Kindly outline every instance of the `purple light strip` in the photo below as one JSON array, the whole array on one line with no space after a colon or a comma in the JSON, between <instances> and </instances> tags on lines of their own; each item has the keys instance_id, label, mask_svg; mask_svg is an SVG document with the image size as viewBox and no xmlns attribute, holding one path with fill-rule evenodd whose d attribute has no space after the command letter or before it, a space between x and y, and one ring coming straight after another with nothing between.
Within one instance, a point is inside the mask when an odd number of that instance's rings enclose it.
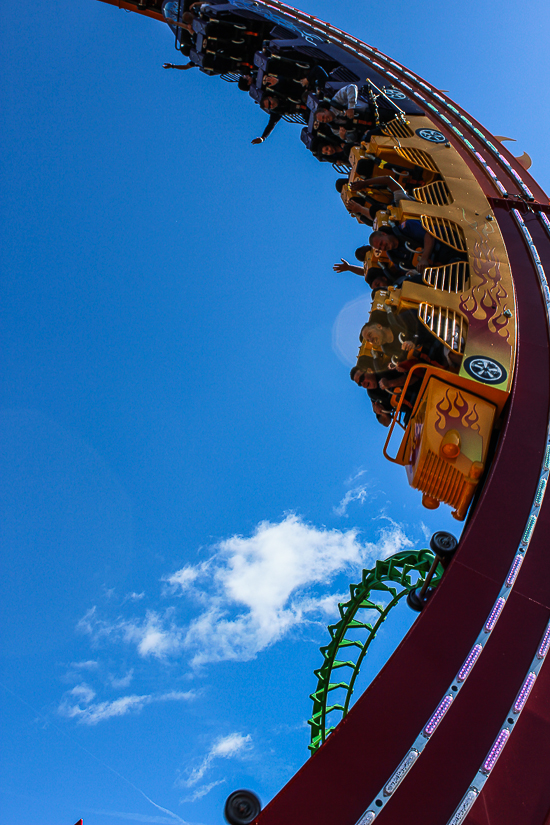
<instances>
[{"instance_id":1,"label":"purple light strip","mask_svg":"<svg viewBox=\"0 0 550 825\"><path fill-rule=\"evenodd\" d=\"M523 708L528 698L537 677L537 674L530 672L526 678L514 704L513 709L513 713L519 714Z\"/></svg>"},{"instance_id":2,"label":"purple light strip","mask_svg":"<svg viewBox=\"0 0 550 825\"><path fill-rule=\"evenodd\" d=\"M540 660L544 659L547 654L550 647L550 624L546 631L541 644L537 653L537 658Z\"/></svg>"},{"instance_id":3,"label":"purple light strip","mask_svg":"<svg viewBox=\"0 0 550 825\"><path fill-rule=\"evenodd\" d=\"M509 573L505 583L506 587L510 588L514 583L524 558L524 554L517 554L513 562Z\"/></svg>"},{"instance_id":4,"label":"purple light strip","mask_svg":"<svg viewBox=\"0 0 550 825\"><path fill-rule=\"evenodd\" d=\"M447 695L442 701L426 725L423 732L427 739L431 736L450 707L452 703L453 699L452 695Z\"/></svg>"},{"instance_id":5,"label":"purple light strip","mask_svg":"<svg viewBox=\"0 0 550 825\"><path fill-rule=\"evenodd\" d=\"M484 629L485 633L490 633L493 629L496 623L505 604L505 599L501 597L496 602L493 608L485 625Z\"/></svg>"},{"instance_id":6,"label":"purple light strip","mask_svg":"<svg viewBox=\"0 0 550 825\"><path fill-rule=\"evenodd\" d=\"M507 742L511 732L509 728L503 726L483 764L447 825L462 825L470 809L476 800L471 796L473 791L478 796L481 792L485 783L497 760L500 756ZM542 666L542 660L546 654L550 645L550 621L545 630L539 650L532 661L527 675L517 696L514 704L507 714L508 723L512 724L513 720L509 718L511 714L516 714L517 719L524 709L531 691Z\"/></svg>"},{"instance_id":7,"label":"purple light strip","mask_svg":"<svg viewBox=\"0 0 550 825\"><path fill-rule=\"evenodd\" d=\"M487 756L480 771L488 775L494 767L508 739L510 732L506 727L499 734Z\"/></svg>"},{"instance_id":8,"label":"purple light strip","mask_svg":"<svg viewBox=\"0 0 550 825\"><path fill-rule=\"evenodd\" d=\"M472 649L459 672L455 680L460 683L465 681L476 662L483 649L482 644L476 644Z\"/></svg>"}]
</instances>

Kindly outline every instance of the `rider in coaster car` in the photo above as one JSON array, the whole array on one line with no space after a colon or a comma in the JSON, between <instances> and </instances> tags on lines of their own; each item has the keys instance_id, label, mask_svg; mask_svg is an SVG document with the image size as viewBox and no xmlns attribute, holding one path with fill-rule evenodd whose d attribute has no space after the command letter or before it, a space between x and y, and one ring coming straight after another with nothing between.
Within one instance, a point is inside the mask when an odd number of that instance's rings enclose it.
<instances>
[{"instance_id":1,"label":"rider in coaster car","mask_svg":"<svg viewBox=\"0 0 550 825\"><path fill-rule=\"evenodd\" d=\"M387 268L381 264L375 267L368 267L368 254L371 250L370 245L365 245L355 249L355 256L357 260L363 262L363 266L359 266L350 264L345 259L341 258L341 262L333 265L333 271L341 273L349 271L362 277L364 277L367 283L373 290L382 289L395 285L400 278L402 274L407 275L407 273L390 273ZM412 273L417 277L417 272ZM413 282L421 282L416 280Z\"/></svg>"},{"instance_id":2,"label":"rider in coaster car","mask_svg":"<svg viewBox=\"0 0 550 825\"><path fill-rule=\"evenodd\" d=\"M384 290L391 286L399 289L405 281L419 284L423 284L423 276L415 270L411 270L407 272L402 272L398 277L393 277L390 271L383 267L370 267L364 277L366 282L375 293L378 290Z\"/></svg>"},{"instance_id":3,"label":"rider in coaster car","mask_svg":"<svg viewBox=\"0 0 550 825\"><path fill-rule=\"evenodd\" d=\"M415 200L415 198L408 194L403 187L390 176L380 176L362 180L357 180L350 184L344 179L338 179L335 185L340 194L346 185L348 189L348 197L345 203L346 208L350 214L354 215L363 223L372 227L377 211L386 210L391 203L396 204L403 200Z\"/></svg>"},{"instance_id":4,"label":"rider in coaster car","mask_svg":"<svg viewBox=\"0 0 550 825\"><path fill-rule=\"evenodd\" d=\"M316 66L309 70L303 70L299 73L303 76L295 78L289 78L275 74L264 74L263 81L263 86L271 89L284 97L295 99L300 99L305 102L303 95L307 96L308 90L312 89L319 91L323 89L328 79L326 71L321 66Z\"/></svg>"},{"instance_id":5,"label":"rider in coaster car","mask_svg":"<svg viewBox=\"0 0 550 825\"><path fill-rule=\"evenodd\" d=\"M308 109L303 103L296 103L286 100L286 101L274 94L265 94L260 101L260 105L263 110L270 113L269 121L261 136L252 140L251 144L260 144L269 136L277 124L285 114L302 114Z\"/></svg>"},{"instance_id":6,"label":"rider in coaster car","mask_svg":"<svg viewBox=\"0 0 550 825\"><path fill-rule=\"evenodd\" d=\"M377 375L374 368L373 359L368 356L361 356L357 359L357 363L350 372L350 378L355 383L366 390L372 405L373 410L379 422L384 426L389 426L393 415L393 409L391 403L391 392L380 387Z\"/></svg>"},{"instance_id":7,"label":"rider in coaster car","mask_svg":"<svg viewBox=\"0 0 550 825\"><path fill-rule=\"evenodd\" d=\"M386 312L378 309L372 312L368 323L363 326L360 335L361 341L366 341L389 357L393 366L398 372L405 373L420 361L449 369L456 373L456 363L450 350L419 320L417 310L409 309L397 314L387 308Z\"/></svg>"},{"instance_id":8,"label":"rider in coaster car","mask_svg":"<svg viewBox=\"0 0 550 825\"><path fill-rule=\"evenodd\" d=\"M396 273L400 270L410 270L414 269L422 273L427 267L446 264L454 261L465 260L465 256L436 238L424 229L420 221L411 219L402 222L399 226L385 227L371 234L369 241L374 250L385 253L392 263ZM421 248L419 260L414 263L415 250Z\"/></svg>"},{"instance_id":9,"label":"rider in coaster car","mask_svg":"<svg viewBox=\"0 0 550 825\"><path fill-rule=\"evenodd\" d=\"M334 135L341 138L345 143L358 144L366 130L373 126L374 122L370 109L369 103L358 98L359 90L355 84L349 84L338 91L331 100L321 102L316 111L315 118L317 122L327 124Z\"/></svg>"}]
</instances>

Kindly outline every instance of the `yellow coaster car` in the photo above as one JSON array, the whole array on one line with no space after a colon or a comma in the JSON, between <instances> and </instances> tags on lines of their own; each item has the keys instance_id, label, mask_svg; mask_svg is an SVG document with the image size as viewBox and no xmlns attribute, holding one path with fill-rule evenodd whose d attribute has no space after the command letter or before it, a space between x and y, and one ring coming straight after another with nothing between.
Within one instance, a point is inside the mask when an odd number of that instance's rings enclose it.
<instances>
[{"instance_id":1,"label":"yellow coaster car","mask_svg":"<svg viewBox=\"0 0 550 825\"><path fill-rule=\"evenodd\" d=\"M397 407L383 452L388 459L406 466L410 485L423 492L423 504L430 509L446 503L453 507L453 517L463 520L486 466L492 431L502 413L512 385L516 350L515 291L506 248L490 204L481 187L458 152L446 143L431 143L421 136L435 129L427 117L409 117L400 135L387 134L373 138L367 151L391 157L398 156L433 172L438 178L414 190L415 200L405 200L388 210L392 224L411 219L419 221L427 232L459 253L464 260L424 269L422 283L403 282L402 287L376 293L372 309L398 313L414 308L420 322L443 344L453 366L450 370L429 364L418 364L409 371L404 387L396 392ZM389 456L388 446L396 427L405 430L396 456Z\"/></svg>"}]
</instances>

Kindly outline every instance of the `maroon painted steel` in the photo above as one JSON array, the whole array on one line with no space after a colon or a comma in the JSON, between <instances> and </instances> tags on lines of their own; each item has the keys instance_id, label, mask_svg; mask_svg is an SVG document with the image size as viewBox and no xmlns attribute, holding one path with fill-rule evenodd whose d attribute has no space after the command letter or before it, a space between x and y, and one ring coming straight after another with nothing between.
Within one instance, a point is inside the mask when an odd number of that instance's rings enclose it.
<instances>
[{"instance_id":1,"label":"maroon painted steel","mask_svg":"<svg viewBox=\"0 0 550 825\"><path fill-rule=\"evenodd\" d=\"M465 531L456 556L432 600L381 672L329 739L264 810L256 822L265 825L295 822L301 825L355 823L391 775L438 704L467 655L498 594L520 542L537 484L543 455L550 404L550 364L546 317L537 278L523 239L507 209L497 216L505 237L513 272L522 273L516 280L520 333L516 377L505 430L477 508ZM548 535L538 527L513 593L480 660L413 769L376 819L382 825L405 822L412 825L445 825L491 747L523 680L550 615L548 603ZM550 809L550 784L541 781L545 770L550 776L550 755L529 778L535 787L528 806L518 785L510 787L508 776L499 781L501 768L523 741L514 733L470 816L476 817L501 798L501 784L506 787L507 809L498 806L498 817L486 820L494 825L542 825L537 811L546 804ZM550 239L539 239L550 258ZM523 765L522 782L530 761L521 762L521 755L515 759ZM522 716L516 726L519 732L525 723ZM527 222L534 232L535 215Z\"/></svg>"},{"instance_id":2,"label":"maroon painted steel","mask_svg":"<svg viewBox=\"0 0 550 825\"><path fill-rule=\"evenodd\" d=\"M550 411L550 364L547 317L536 268L512 208L519 208L548 275L550 271L550 237L536 213L536 202L548 212L548 197L505 147L498 146L501 158L496 158L475 129L497 143L481 126L449 99L375 49L313 17L274 0L259 0L258 6L272 9L356 54L408 94L413 89L439 110L424 109L470 166L491 202L508 250L516 290L519 331L515 380L505 425L488 478L456 554L434 596L389 661L327 741L274 798L256 820L256 825L354 825L378 795L440 702L476 640L499 593L521 541L539 479ZM550 496L545 497L528 552L514 588L478 662L410 772L375 819L381 825L445 825L476 775L502 726L529 669L550 616ZM513 730L507 744L465 822L471 825L546 825L550 820L550 664L544 665L520 717L508 726ZM534 195L535 205L527 205L524 191L514 172ZM503 194L483 163L490 165L507 191ZM477 157L452 129L453 125L472 144ZM122 0L103 0L119 7L136 9Z\"/></svg>"},{"instance_id":3,"label":"maroon painted steel","mask_svg":"<svg viewBox=\"0 0 550 825\"><path fill-rule=\"evenodd\" d=\"M383 787L438 704L467 655L498 594L521 539L539 479L550 410L550 367L547 318L538 277L523 235L510 212L509 202L516 207L519 199L503 198L482 164L476 161L442 120L440 128L467 161L488 196L502 198L504 205L493 204L508 250L517 293L519 342L515 381L506 424L492 468L457 555L433 599L380 674L320 750L299 771L259 816L257 825L355 823ZM522 684L550 616L548 551L550 502L547 498L517 584L476 667L411 771L377 817L375 822L441 825L449 820L487 755ZM550 807L550 718L543 701L550 676L548 667L543 669L525 709L466 822L487 825L542 825ZM394 86L404 81L431 100L474 146L475 150L498 175L510 195L526 195L506 163L494 157L472 130L480 126L469 117L472 127L467 133L463 122L428 91L391 65ZM520 208L543 262L550 264L550 240L535 214ZM500 152L546 210L548 200L543 191L510 153L499 146ZM537 711L539 728L533 742L537 750L526 750ZM266 3L271 7L283 11L281 3ZM306 25L312 19L296 14Z\"/></svg>"}]
</instances>

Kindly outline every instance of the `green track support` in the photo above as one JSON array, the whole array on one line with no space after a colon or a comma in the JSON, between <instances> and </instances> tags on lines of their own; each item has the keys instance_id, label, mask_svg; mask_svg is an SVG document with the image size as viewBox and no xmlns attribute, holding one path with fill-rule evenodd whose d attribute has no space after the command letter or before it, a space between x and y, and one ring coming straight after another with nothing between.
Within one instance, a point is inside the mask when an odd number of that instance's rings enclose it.
<instances>
[{"instance_id":1,"label":"green track support","mask_svg":"<svg viewBox=\"0 0 550 825\"><path fill-rule=\"evenodd\" d=\"M435 557L430 550L423 549L419 551L405 551L396 554L383 561L377 561L373 569L363 570L360 584L350 584L350 600L339 604L340 621L328 627L331 638L330 644L319 648L324 660L322 666L314 672L318 680L317 687L310 697L313 701L313 711L308 723L311 727L311 741L308 747L313 754L322 744L330 733L349 710L356 680L365 656L380 627L387 618L391 609L412 589L421 585ZM432 580L432 587L437 585L444 570L439 565ZM343 698L329 695L336 689L343 690ZM338 679L332 681L334 669L338 671ZM385 602L376 601L376 594L385 598ZM364 639L355 638L360 632L364 632ZM362 615L362 611L369 611L368 615ZM349 675L345 672L344 668L349 668Z\"/></svg>"}]
</instances>

